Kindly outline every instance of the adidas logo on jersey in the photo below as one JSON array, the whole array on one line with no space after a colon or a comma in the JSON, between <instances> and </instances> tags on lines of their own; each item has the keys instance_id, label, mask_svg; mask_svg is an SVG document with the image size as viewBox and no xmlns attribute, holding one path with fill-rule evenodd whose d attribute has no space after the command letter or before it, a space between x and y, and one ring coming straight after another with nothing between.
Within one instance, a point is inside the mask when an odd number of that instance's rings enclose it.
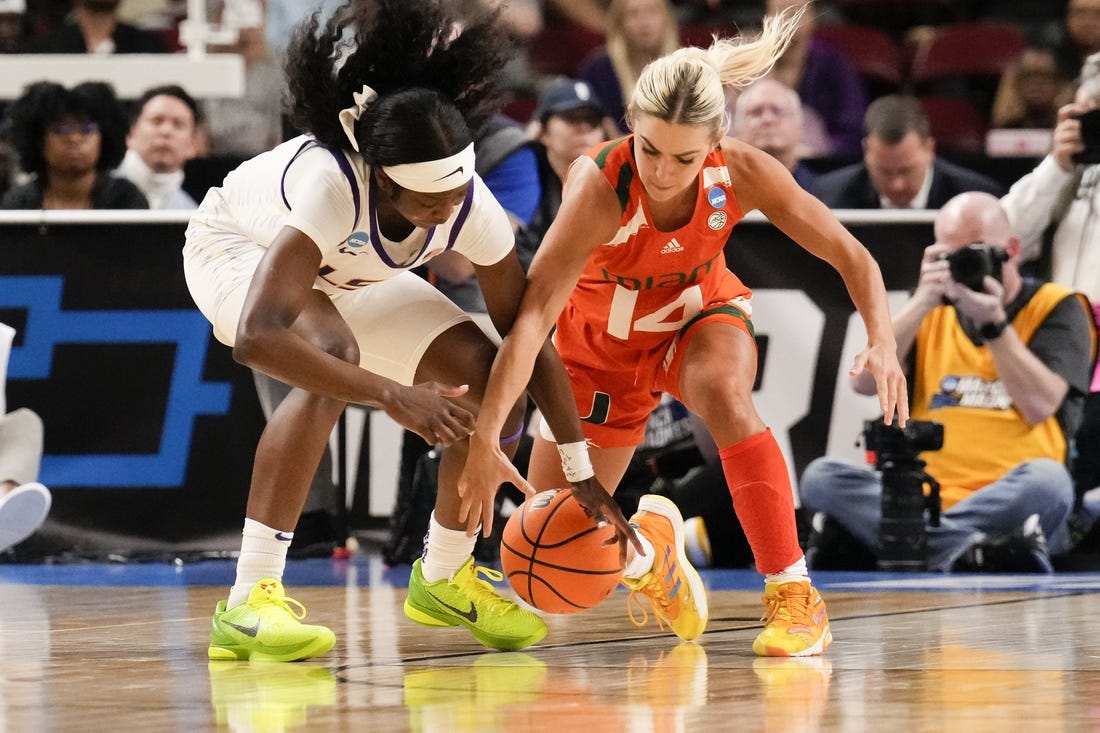
<instances>
[{"instance_id":1,"label":"adidas logo on jersey","mask_svg":"<svg viewBox=\"0 0 1100 733\"><path fill-rule=\"evenodd\" d=\"M682 245L673 237L661 250L661 254L666 254L682 252L684 249Z\"/></svg>"}]
</instances>

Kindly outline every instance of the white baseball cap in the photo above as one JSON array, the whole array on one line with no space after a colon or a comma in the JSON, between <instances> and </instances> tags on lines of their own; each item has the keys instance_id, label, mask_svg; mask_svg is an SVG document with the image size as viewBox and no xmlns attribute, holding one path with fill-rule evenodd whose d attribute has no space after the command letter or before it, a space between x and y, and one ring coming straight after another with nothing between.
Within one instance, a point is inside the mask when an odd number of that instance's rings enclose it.
<instances>
[{"instance_id":1,"label":"white baseball cap","mask_svg":"<svg viewBox=\"0 0 1100 733\"><path fill-rule=\"evenodd\" d=\"M26 12L26 0L0 0L0 14L22 14Z\"/></svg>"}]
</instances>

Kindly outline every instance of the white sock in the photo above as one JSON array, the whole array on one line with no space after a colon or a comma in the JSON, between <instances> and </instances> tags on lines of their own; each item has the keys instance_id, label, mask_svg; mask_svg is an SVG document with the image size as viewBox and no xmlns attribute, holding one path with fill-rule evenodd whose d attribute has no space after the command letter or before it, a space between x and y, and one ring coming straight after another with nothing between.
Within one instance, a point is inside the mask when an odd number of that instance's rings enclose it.
<instances>
[{"instance_id":1,"label":"white sock","mask_svg":"<svg viewBox=\"0 0 1100 733\"><path fill-rule=\"evenodd\" d=\"M266 577L281 580L285 567L287 554L294 532L276 530L254 520L245 518L241 550L236 569L236 578L226 605L227 610L245 602L256 582Z\"/></svg>"},{"instance_id":2,"label":"white sock","mask_svg":"<svg viewBox=\"0 0 1100 733\"><path fill-rule=\"evenodd\" d=\"M655 551L651 542L640 532L635 532L647 554L642 555L631 549L634 554L633 558L628 560L623 574L626 578L637 579L642 577L652 569L655 558Z\"/></svg>"},{"instance_id":3,"label":"white sock","mask_svg":"<svg viewBox=\"0 0 1100 733\"><path fill-rule=\"evenodd\" d=\"M433 511L430 521L424 554L421 563L421 571L426 582L432 583L445 579L450 579L472 554L477 537L468 537L465 530L454 530L446 528L437 522Z\"/></svg>"},{"instance_id":4,"label":"white sock","mask_svg":"<svg viewBox=\"0 0 1100 733\"><path fill-rule=\"evenodd\" d=\"M800 560L779 572L766 575L765 580L766 583L782 583L805 580L809 580L807 567L804 555Z\"/></svg>"}]
</instances>

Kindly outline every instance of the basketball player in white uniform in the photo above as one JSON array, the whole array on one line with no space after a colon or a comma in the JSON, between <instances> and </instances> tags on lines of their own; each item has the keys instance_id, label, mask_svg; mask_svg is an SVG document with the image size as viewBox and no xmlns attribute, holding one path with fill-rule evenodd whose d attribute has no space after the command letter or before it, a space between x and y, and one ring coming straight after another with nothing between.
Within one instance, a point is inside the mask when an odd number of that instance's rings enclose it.
<instances>
[{"instance_id":1,"label":"basketball player in white uniform","mask_svg":"<svg viewBox=\"0 0 1100 733\"><path fill-rule=\"evenodd\" d=\"M539 641L547 631L541 617L497 596L478 576L496 572L475 566L471 555L478 529L491 530L493 502L458 494L457 479L496 348L468 316L410 270L451 248L473 262L494 326L506 334L526 284L506 215L474 172L473 132L492 113L492 76L509 55L494 15L468 24L457 42L442 0L364 0L342 6L323 27L315 14L300 27L288 49L287 75L292 119L308 133L244 163L206 196L188 227L183 256L188 286L219 340L233 348L234 359L294 387L269 420L257 448L235 585L214 612L209 658L296 661L327 652L336 641L329 628L301 623L302 605L286 596L280 580L294 527L333 426L347 402L379 408L430 442L444 445L437 500L423 558L414 564L405 611L410 620L433 626L465 626L488 648L517 649ZM553 428L572 440L584 440L566 375L550 344L543 346L530 392ZM513 450L521 432L524 403L513 404L499 440L505 452ZM614 519L620 532L629 531L620 513ZM352 50L336 53L350 33ZM410 27L428 30L409 39Z\"/></svg>"}]
</instances>

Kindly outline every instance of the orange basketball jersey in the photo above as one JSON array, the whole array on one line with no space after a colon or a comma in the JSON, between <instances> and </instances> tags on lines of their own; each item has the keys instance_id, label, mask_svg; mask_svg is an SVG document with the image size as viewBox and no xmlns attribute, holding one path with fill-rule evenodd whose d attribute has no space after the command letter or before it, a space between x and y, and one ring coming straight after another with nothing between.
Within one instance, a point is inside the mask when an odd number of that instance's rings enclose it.
<instances>
[{"instance_id":1,"label":"orange basketball jersey","mask_svg":"<svg viewBox=\"0 0 1100 733\"><path fill-rule=\"evenodd\" d=\"M659 231L653 224L633 155L633 135L595 147L588 153L617 194L622 213L621 226L614 238L595 249L559 321L555 341L563 355L588 363L617 364L616 368L628 369L629 351L649 351L671 340L702 311L723 306L739 298L750 299L751 291L726 268L723 250L733 225L743 217L733 192L723 153L719 150L709 152L698 179L694 213L689 222L674 231ZM747 301L739 306L750 317Z\"/></svg>"}]
</instances>

